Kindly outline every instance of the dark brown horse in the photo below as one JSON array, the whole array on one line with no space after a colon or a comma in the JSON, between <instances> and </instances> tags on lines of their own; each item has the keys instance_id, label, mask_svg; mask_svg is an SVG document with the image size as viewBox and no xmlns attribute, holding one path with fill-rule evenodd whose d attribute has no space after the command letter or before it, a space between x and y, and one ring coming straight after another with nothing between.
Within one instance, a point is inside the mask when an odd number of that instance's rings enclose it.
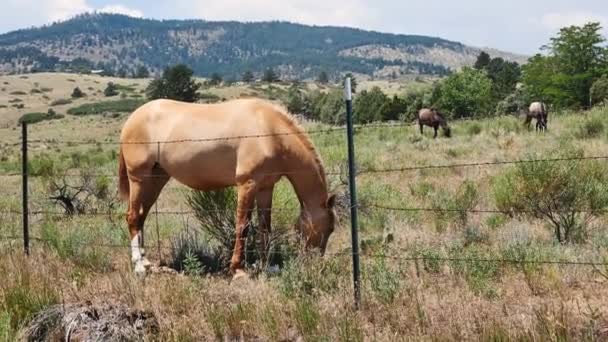
<instances>
[{"instance_id":1,"label":"dark brown horse","mask_svg":"<svg viewBox=\"0 0 608 342\"><path fill-rule=\"evenodd\" d=\"M434 138L436 138L438 134L438 128L441 127L446 137L451 137L451 130L447 123L445 116L432 107L432 109L424 108L419 111L418 116L418 123L420 127L420 133L423 134L423 128L425 125L434 128Z\"/></svg>"},{"instance_id":2,"label":"dark brown horse","mask_svg":"<svg viewBox=\"0 0 608 342\"><path fill-rule=\"evenodd\" d=\"M541 102L535 102L530 105L529 110L524 110L526 117L524 124L529 130L531 123L532 119L536 119L536 131L547 131L547 125L548 113L547 108L545 104Z\"/></svg>"}]
</instances>

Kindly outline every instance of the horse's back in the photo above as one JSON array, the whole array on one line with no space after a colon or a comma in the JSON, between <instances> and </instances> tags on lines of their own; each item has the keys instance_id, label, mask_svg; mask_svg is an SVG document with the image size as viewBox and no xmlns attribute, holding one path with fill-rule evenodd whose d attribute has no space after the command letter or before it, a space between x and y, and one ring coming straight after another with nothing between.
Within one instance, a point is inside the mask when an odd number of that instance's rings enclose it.
<instances>
[{"instance_id":1,"label":"horse's back","mask_svg":"<svg viewBox=\"0 0 608 342\"><path fill-rule=\"evenodd\" d=\"M265 101L253 99L241 99L210 105L194 104L168 100L154 100L135 110L125 124L121 136L122 146L128 168L146 169L156 163L170 175L183 183L195 188L203 189L211 185L231 185L244 165L254 165L276 154L278 144L275 139L254 139L253 137L268 134L272 134L292 129L285 124L285 116L279 108Z\"/></svg>"},{"instance_id":2,"label":"horse's back","mask_svg":"<svg viewBox=\"0 0 608 342\"><path fill-rule=\"evenodd\" d=\"M433 119L434 117L434 112L430 109L426 108L422 108L418 113L418 117L419 121L429 121Z\"/></svg>"},{"instance_id":3,"label":"horse's back","mask_svg":"<svg viewBox=\"0 0 608 342\"><path fill-rule=\"evenodd\" d=\"M544 103L542 102L532 102L529 108L529 112L532 113L542 113L542 114L546 113L546 107Z\"/></svg>"}]
</instances>

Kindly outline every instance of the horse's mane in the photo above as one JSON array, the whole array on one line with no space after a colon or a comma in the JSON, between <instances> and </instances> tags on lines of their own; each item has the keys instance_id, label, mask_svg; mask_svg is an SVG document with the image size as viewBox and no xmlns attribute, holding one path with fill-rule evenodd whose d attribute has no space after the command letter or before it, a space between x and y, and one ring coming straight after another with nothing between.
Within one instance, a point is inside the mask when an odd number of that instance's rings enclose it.
<instances>
[{"instance_id":1,"label":"horse's mane","mask_svg":"<svg viewBox=\"0 0 608 342\"><path fill-rule=\"evenodd\" d=\"M299 134L293 134L299 138L300 142L304 145L304 147L312 153L315 161L319 169L320 174L325 185L327 188L327 182L323 163L321 158L319 154L312 141L302 126L298 123L296 119L286 108L281 105L275 103L269 102L265 102L268 104L278 113L279 113L284 120L283 122L292 130Z\"/></svg>"}]
</instances>

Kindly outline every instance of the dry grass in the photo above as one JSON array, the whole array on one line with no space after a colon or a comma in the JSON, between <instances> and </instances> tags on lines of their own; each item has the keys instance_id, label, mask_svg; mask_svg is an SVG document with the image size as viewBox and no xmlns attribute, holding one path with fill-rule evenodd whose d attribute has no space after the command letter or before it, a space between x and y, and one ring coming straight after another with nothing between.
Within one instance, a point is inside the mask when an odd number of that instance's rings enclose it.
<instances>
[{"instance_id":1,"label":"dry grass","mask_svg":"<svg viewBox=\"0 0 608 342\"><path fill-rule=\"evenodd\" d=\"M33 242L32 256L24 259L19 241L0 243L0 340L10 340L38 311L55 304L91 302L100 305L112 303L153 312L160 325L158 339L172 341L243 340L294 341L300 338L309 341L479 340L604 340L608 338L608 280L588 266L539 265L446 261L436 261L434 257L511 258L522 253L534 260L608 260L608 237L606 216L594 219L589 240L582 245L556 245L545 221L484 214L468 215L465 225L457 217L441 217L431 212L362 211L361 216L363 303L360 312L353 311L350 257L342 254L350 244L349 223L344 220L331 238L327 257L300 257L276 275L261 274L249 280L232 281L226 276L191 276L154 272L143 283L131 274L128 249L99 246L128 244L124 217L32 217L32 236L44 236L53 243ZM580 140L581 114L552 117L547 135L524 131L515 118L454 124L454 139L419 138L416 127L362 130L356 137L358 165L362 168L458 163L526 158L529 153L541 153L567 145L583 149L587 155L601 155L608 150L608 137L605 131ZM358 180L360 200L396 206L425 207L452 199L466 180L473 182L478 192L477 208L494 208L494 202L490 192L492 178L504 171L504 166L411 171L407 173L363 175ZM115 141L125 117L67 117L59 122L45 122L31 126L30 139ZM171 239L185 229L195 231L198 225L192 216L160 215L159 220L160 256L155 248L147 248L147 256L155 263L169 262ZM33 162L44 155L57 160L78 152L92 157L111 154L116 145L31 144ZM344 138L340 132L313 136L328 169L343 167L346 157ZM20 209L20 178L3 178L0 211ZM181 186L172 182L159 199L159 211L187 210ZM59 210L47 200L47 189L36 179L31 180L32 210ZM1 145L3 159L0 164L3 170L18 171L19 148ZM0 236L20 234L20 216L0 214ZM147 222L146 244L155 245L158 240L154 215ZM1 142L18 142L19 130L0 129ZM109 157L95 171L115 175L116 160ZM280 183L277 198L295 200L288 184ZM296 212L278 215L275 221L284 224L295 220ZM416 262L403 259L407 256L423 256L429 259ZM588 116L605 116L606 109L584 114ZM53 91L53 99L67 96ZM233 95L249 90L234 88ZM124 212L124 204L119 204L116 211ZM338 176L331 183L339 184Z\"/></svg>"}]
</instances>

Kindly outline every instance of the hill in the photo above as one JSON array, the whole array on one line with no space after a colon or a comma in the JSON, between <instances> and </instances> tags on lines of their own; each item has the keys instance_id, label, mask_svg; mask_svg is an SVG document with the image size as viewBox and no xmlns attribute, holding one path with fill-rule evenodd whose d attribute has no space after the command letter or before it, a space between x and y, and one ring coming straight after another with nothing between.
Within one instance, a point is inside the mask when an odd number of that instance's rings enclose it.
<instances>
[{"instance_id":1,"label":"hill","mask_svg":"<svg viewBox=\"0 0 608 342\"><path fill-rule=\"evenodd\" d=\"M453 69L472 64L481 50L456 42L427 36L389 34L350 28L309 26L285 22L242 23L238 22L213 22L198 20L156 20L133 18L120 14L82 14L70 20L41 27L20 30L0 35L0 73L20 73L36 71L58 71L102 69L110 73L133 73L142 64L156 74L169 64L184 63L190 65L200 77L218 72L229 78L238 78L244 71L251 70L260 74L266 68L275 67L284 78L313 78L323 69L335 77L344 72L353 72L382 78L403 74L443 75ZM524 57L493 50L494 55L521 62L525 61Z\"/></svg>"}]
</instances>

